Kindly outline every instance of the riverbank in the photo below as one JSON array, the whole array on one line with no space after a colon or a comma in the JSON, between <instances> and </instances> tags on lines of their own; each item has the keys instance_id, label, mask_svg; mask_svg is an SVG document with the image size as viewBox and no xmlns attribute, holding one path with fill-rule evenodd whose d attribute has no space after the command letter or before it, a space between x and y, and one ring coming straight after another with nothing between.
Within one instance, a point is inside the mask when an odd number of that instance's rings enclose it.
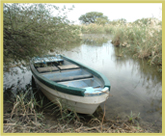
<instances>
[{"instance_id":1,"label":"riverbank","mask_svg":"<svg viewBox=\"0 0 165 136\"><path fill-rule=\"evenodd\" d=\"M15 98L9 99L8 101L4 100L3 123L3 132L6 133L151 133L155 131L144 128L140 126L141 119L139 114L135 116L132 112L127 116L123 119L118 116L111 119L106 119L105 116L106 115L105 110L105 106L103 110L100 106L93 115L88 115L78 114L73 111L68 111L61 103L57 101L57 103L53 104L38 90L36 90L40 92L32 92L31 88L27 89L29 90L23 91L18 93Z\"/></svg>"},{"instance_id":2,"label":"riverbank","mask_svg":"<svg viewBox=\"0 0 165 136\"><path fill-rule=\"evenodd\" d=\"M4 103L4 111L3 132L6 133L152 133L152 131L141 128L138 124L132 122L128 119L124 120L122 120L119 118L115 118L112 120L107 120L105 119L103 114L99 115L99 116L95 114L96 115L90 116L86 115L82 115L78 114L79 118L73 119L69 124L67 119L63 120L59 120L59 119L56 115L56 113L52 113L51 111L47 110L47 112L42 112L39 114L43 116L41 117L36 120L35 121L36 115L34 114L30 114L27 116L23 115L23 113L18 115L15 115L11 117L11 113L10 112L14 107L11 106L13 105L8 103ZM25 122L25 117L31 119Z\"/></svg>"}]
</instances>

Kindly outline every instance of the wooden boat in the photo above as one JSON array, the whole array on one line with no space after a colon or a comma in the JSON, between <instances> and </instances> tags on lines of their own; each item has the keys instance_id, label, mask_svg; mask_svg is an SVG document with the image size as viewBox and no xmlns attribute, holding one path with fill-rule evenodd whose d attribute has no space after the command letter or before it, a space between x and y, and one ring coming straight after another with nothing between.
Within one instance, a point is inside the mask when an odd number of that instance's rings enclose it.
<instances>
[{"instance_id":1,"label":"wooden boat","mask_svg":"<svg viewBox=\"0 0 165 136\"><path fill-rule=\"evenodd\" d=\"M30 67L35 81L47 98L53 102L57 99L61 101L69 110L73 110L77 112L78 113L89 114L93 114L99 105L108 99L109 95L110 87L110 83L108 79L103 75L100 73L93 70L86 66L64 56L60 55L53 55L55 56L34 57L30 62Z\"/></svg>"}]
</instances>

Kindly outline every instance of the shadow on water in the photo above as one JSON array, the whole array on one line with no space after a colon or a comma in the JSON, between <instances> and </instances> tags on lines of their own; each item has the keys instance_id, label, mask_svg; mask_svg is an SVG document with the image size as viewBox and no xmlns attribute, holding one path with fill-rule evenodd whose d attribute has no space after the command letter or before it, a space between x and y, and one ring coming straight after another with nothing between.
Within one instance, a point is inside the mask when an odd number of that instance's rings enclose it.
<instances>
[{"instance_id":1,"label":"shadow on water","mask_svg":"<svg viewBox=\"0 0 165 136\"><path fill-rule=\"evenodd\" d=\"M90 67L104 74L108 78L110 82L112 87L110 93L110 98L106 102L105 106L106 106L106 119L112 119L118 116L123 119L126 119L128 115L130 115L131 111L136 115L140 114L140 119L141 117L140 124L145 128L152 128L154 132L161 131L162 127L162 77L161 73L158 73L156 66L152 66L148 65L146 60L141 60L133 58L131 54L124 54L124 52L121 48L117 48L112 45L111 41L93 42L87 42L85 39L82 44L67 45L67 51L61 51L60 53L65 55ZM4 82L4 101L8 100L12 95L11 91L16 93L17 88L22 88L31 82L31 77L32 75L29 68L25 68L24 74L17 67L12 69L18 70L17 71L16 75L11 72L4 73ZM104 104L101 105L102 110L99 110L102 115ZM90 41L88 34L84 39L88 37ZM99 43L97 46L96 42ZM97 39L97 35L95 39Z\"/></svg>"},{"instance_id":2,"label":"shadow on water","mask_svg":"<svg viewBox=\"0 0 165 136\"><path fill-rule=\"evenodd\" d=\"M33 76L30 74L28 70L26 72L22 73L22 76L23 78L17 80L19 81L12 84L12 82L9 82L11 87L8 88L4 86L4 112L5 114L10 113L12 113L13 107L18 101L18 96L21 100L24 99L20 103L22 102L26 104L30 103L31 99L33 99L35 103L34 105L35 107L36 112L40 112L44 113L44 119L41 121L46 124L53 125L57 124L58 122L62 123L60 112L60 108L59 105L53 103L48 99L47 98L38 87L34 80ZM99 106L95 113L93 115L75 114L80 118L82 122L87 124L93 117L102 118L103 114L102 108ZM66 115L74 114L70 111L65 112L65 107L63 107L65 105L62 105L64 111L63 110L65 116L67 117L65 121L71 118L73 120L77 118L75 116L74 118ZM21 72L20 69L14 68L17 69L17 74L11 75L14 77L10 79L13 81L15 81L20 74L19 72ZM25 79L28 80L28 82L25 82ZM28 79L25 78L28 77ZM15 117L14 115L13 118ZM15 80L14 78L15 76Z\"/></svg>"}]
</instances>

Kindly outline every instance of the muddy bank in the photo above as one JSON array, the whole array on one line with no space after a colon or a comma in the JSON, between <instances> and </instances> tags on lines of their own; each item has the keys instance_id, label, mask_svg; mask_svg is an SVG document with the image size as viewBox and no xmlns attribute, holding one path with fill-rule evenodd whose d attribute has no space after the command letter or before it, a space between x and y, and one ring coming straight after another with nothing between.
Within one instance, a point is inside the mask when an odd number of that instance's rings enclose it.
<instances>
[{"instance_id":1,"label":"muddy bank","mask_svg":"<svg viewBox=\"0 0 165 136\"><path fill-rule=\"evenodd\" d=\"M139 125L140 121L140 117L138 120L136 117L132 120L131 121L128 115L124 120L119 117L109 120L106 119L105 116L106 113L100 112L101 108L98 108L94 115L87 115L77 114L77 117L73 118L72 121L69 117L64 119L63 119L55 113L52 112L52 107L45 110L39 110L34 112L36 113L30 113L24 114L26 113L13 114L12 112L14 107L12 106L15 104L6 102L4 104L4 111L3 132L6 133L152 133L152 130L150 130L143 128ZM71 120L70 122L68 121Z\"/></svg>"}]
</instances>

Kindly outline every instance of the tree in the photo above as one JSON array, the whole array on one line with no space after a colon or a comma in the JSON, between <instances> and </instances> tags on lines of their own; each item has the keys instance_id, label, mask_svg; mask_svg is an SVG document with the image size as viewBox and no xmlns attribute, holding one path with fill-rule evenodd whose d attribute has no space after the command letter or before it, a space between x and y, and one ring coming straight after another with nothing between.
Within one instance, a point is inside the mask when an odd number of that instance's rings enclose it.
<instances>
[{"instance_id":1,"label":"tree","mask_svg":"<svg viewBox=\"0 0 165 136\"><path fill-rule=\"evenodd\" d=\"M58 7L52 5L42 4L4 4L3 13L4 18L3 23L4 23L3 32L3 42L4 54L3 52L4 58L4 63L5 65L13 63L20 63L23 61L31 59L31 57L39 55L46 53L51 49L55 49L59 47L62 48L62 44L63 45L69 42L74 42L79 39L79 32L80 32L77 26L72 25L69 20L66 19L66 16L52 16L51 11L57 10L58 12Z\"/></svg>"},{"instance_id":2,"label":"tree","mask_svg":"<svg viewBox=\"0 0 165 136\"><path fill-rule=\"evenodd\" d=\"M101 18L97 18L95 22L97 24L102 25L106 25L104 24L108 23L107 19Z\"/></svg>"},{"instance_id":3,"label":"tree","mask_svg":"<svg viewBox=\"0 0 165 136\"><path fill-rule=\"evenodd\" d=\"M103 13L97 12L89 12L84 15L82 15L79 17L79 21L80 20L82 24L86 24L95 23L98 18L103 19L108 21L108 17L103 15Z\"/></svg>"},{"instance_id":4,"label":"tree","mask_svg":"<svg viewBox=\"0 0 165 136\"><path fill-rule=\"evenodd\" d=\"M127 23L127 20L123 18L122 18L118 20L120 23L125 24Z\"/></svg>"}]
</instances>

